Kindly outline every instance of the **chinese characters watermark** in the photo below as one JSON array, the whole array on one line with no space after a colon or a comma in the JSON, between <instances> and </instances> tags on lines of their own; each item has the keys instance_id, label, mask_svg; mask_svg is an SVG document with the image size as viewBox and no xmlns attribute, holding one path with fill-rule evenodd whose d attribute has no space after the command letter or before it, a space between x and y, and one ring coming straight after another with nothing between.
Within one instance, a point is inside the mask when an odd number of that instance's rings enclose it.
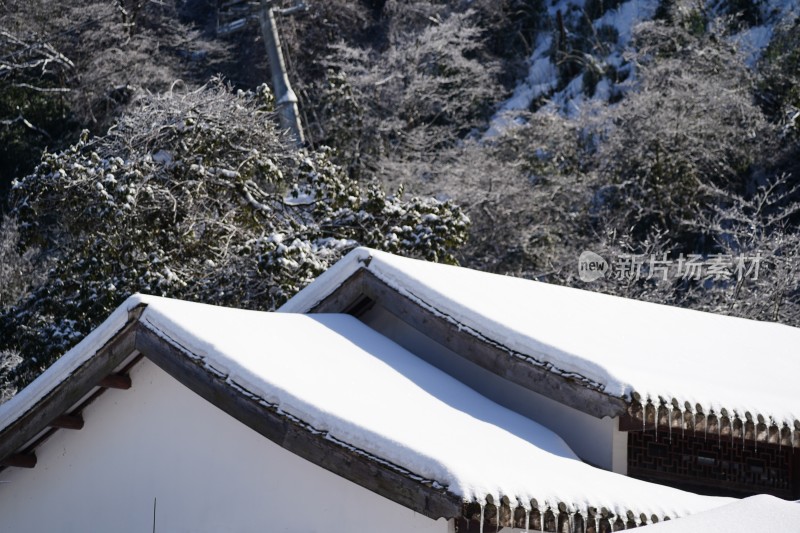
<instances>
[{"instance_id":1,"label":"chinese characters watermark","mask_svg":"<svg viewBox=\"0 0 800 533\"><path fill-rule=\"evenodd\" d=\"M747 279L758 280L761 261L761 254L750 256L746 255L716 254L705 256L698 254L681 254L673 259L669 253L653 254L618 254L610 263L594 252L585 251L579 256L578 267L579 276L582 281L591 282L604 277L620 281L634 281L642 279L660 281L665 281L669 279L726 281Z\"/></svg>"}]
</instances>

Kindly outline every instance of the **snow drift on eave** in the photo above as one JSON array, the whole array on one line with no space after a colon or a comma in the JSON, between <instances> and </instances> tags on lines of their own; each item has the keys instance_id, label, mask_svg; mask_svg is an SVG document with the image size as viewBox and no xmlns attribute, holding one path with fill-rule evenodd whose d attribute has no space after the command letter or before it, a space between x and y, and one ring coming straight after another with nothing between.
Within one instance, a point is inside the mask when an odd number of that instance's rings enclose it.
<instances>
[{"instance_id":1,"label":"snow drift on eave","mask_svg":"<svg viewBox=\"0 0 800 533\"><path fill-rule=\"evenodd\" d=\"M800 415L800 395L795 382L800 374L800 330L787 326L724 316L627 299L576 289L405 258L360 247L352 252L279 309L287 312L308 311L361 267L415 302L470 332L539 364L551 364L553 372L584 376L584 383L597 385L605 393L630 400L634 391L657 406L662 398L669 406L672 400L718 414L724 409L743 418L746 412L791 427Z\"/></svg>"},{"instance_id":2,"label":"snow drift on eave","mask_svg":"<svg viewBox=\"0 0 800 533\"><path fill-rule=\"evenodd\" d=\"M334 442L399 467L418 477L435 482L467 501L484 501L490 494L497 502L503 496L528 507L532 498L552 508L563 502L570 510L586 512L589 507L606 508L623 517L628 510L660 517L685 515L724 504L728 500L700 496L614 474L582 463L557 435L529 419L496 404L348 315L332 314L305 315L251 312L149 297L141 321L147 328L200 360L212 372L237 389L264 400Z\"/></svg>"}]
</instances>

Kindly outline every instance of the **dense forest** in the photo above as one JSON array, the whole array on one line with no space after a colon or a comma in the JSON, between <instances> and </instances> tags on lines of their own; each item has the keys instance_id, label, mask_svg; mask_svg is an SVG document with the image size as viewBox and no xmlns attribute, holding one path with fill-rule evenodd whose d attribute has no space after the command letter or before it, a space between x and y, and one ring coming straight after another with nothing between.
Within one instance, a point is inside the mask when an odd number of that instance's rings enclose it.
<instances>
[{"instance_id":1,"label":"dense forest","mask_svg":"<svg viewBox=\"0 0 800 533\"><path fill-rule=\"evenodd\" d=\"M800 326L800 9L794 0L429 0L308 0L305 4L200 0L0 0L0 381L7 398L95 327L127 296L135 291L245 308L273 310L354 246L365 245L405 255L672 305ZM258 15L269 6L275 15L306 138L300 149L280 126ZM587 276L581 269L587 256L605 264L604 275Z\"/></svg>"}]
</instances>

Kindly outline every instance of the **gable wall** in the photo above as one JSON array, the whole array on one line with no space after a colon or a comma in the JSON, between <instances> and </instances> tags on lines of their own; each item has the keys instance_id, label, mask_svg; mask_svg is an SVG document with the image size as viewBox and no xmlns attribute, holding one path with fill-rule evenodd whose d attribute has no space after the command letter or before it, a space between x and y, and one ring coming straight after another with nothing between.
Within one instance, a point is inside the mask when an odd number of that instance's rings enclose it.
<instances>
[{"instance_id":1,"label":"gable wall","mask_svg":"<svg viewBox=\"0 0 800 533\"><path fill-rule=\"evenodd\" d=\"M128 391L110 390L84 410L85 427L79 431L60 430L37 450L38 464L34 470L9 468L0 473L0 532L85 532L89 531L140 532L153 530L154 498L156 502L156 532L350 532L380 529L385 532L446 532L450 526L444 519L433 521L316 466L279 447L186 389L145 358L131 372L133 387Z\"/></svg>"}]
</instances>

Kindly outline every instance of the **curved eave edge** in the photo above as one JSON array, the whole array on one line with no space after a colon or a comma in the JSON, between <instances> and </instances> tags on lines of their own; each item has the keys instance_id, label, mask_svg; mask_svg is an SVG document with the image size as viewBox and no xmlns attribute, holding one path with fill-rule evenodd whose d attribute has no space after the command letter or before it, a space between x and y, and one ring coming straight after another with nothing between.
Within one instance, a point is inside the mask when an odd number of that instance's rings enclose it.
<instances>
[{"instance_id":1,"label":"curved eave edge","mask_svg":"<svg viewBox=\"0 0 800 533\"><path fill-rule=\"evenodd\" d=\"M434 480L428 480L406 469L339 440L292 415L281 410L279 406L268 402L207 365L205 360L142 322L136 334L136 349L186 387L246 425L285 449L339 476L432 519L460 517L462 513L463 498L451 492Z\"/></svg>"},{"instance_id":2,"label":"curved eave edge","mask_svg":"<svg viewBox=\"0 0 800 533\"><path fill-rule=\"evenodd\" d=\"M587 405L579 401L577 405L567 404L599 417L623 413L626 399L610 395L604 391L605 386L577 372L563 370L539 355L520 352L489 337L472 327L459 321L444 311L426 302L421 298L407 290L396 291L434 316L451 324L457 331L466 333L488 347L505 354L512 368L521 363L546 373L562 383L554 386L557 390L563 387L587 391L597 401L604 404L603 408L595 409L596 405L592 403ZM505 370L495 373L507 378L513 378L519 374L513 370ZM542 392L537 388L531 388L537 392ZM534 378L534 382L539 381Z\"/></svg>"},{"instance_id":3,"label":"curved eave edge","mask_svg":"<svg viewBox=\"0 0 800 533\"><path fill-rule=\"evenodd\" d=\"M522 353L493 340L468 325L459 322L451 316L407 290L394 288L368 268L362 267L362 291L378 301L386 300L386 291L391 291L430 315L417 326L424 332L425 324L431 324L431 318L448 322L459 333L466 333L485 345L487 349L498 350L507 354L506 364L500 367L474 357L467 358L498 375L534 391L548 396L567 405L599 418L606 416L628 416L638 421L645 428L655 428L658 419L658 427L706 432L710 427L713 435L717 427L721 435L739 439L800 448L800 420L795 418L787 421L778 420L767 413L752 412L737 412L731 409L694 405L674 397L667 399L637 392L635 386L632 392L624 397L611 396L604 391L604 384L595 382L575 372L564 371L539 356ZM544 387L537 375L526 381L523 373L519 372L520 365L532 367L547 373L553 377L553 383ZM382 284L382 290L375 290L374 283ZM398 307L390 305L392 312L398 312ZM434 339L444 344L442 339Z\"/></svg>"}]
</instances>

